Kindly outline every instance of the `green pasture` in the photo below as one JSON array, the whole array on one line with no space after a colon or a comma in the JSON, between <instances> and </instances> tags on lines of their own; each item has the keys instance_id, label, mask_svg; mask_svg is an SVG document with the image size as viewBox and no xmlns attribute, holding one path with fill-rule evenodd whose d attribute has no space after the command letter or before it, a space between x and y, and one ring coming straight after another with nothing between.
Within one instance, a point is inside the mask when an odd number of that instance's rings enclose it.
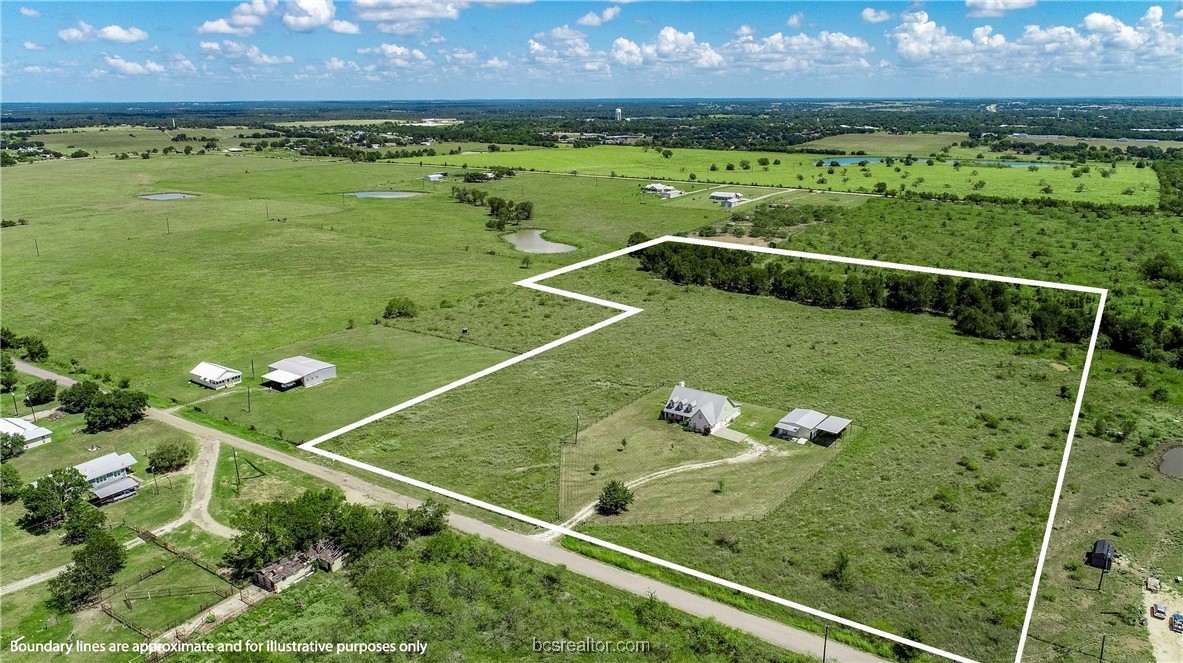
<instances>
[{"instance_id":1,"label":"green pasture","mask_svg":"<svg viewBox=\"0 0 1183 663\"><path fill-rule=\"evenodd\" d=\"M580 432L577 443L563 445L560 475L560 509L563 517L568 517L596 501L604 485L613 479L626 482L666 468L736 456L747 450L747 445L684 430L680 425L657 419L671 391L664 387L643 396L609 416ZM619 517L614 516L607 519L615 523ZM655 479L660 484L670 479Z\"/></svg>"},{"instance_id":2,"label":"green pasture","mask_svg":"<svg viewBox=\"0 0 1183 663\"><path fill-rule=\"evenodd\" d=\"M6 663L43 663L48 660L57 663L82 660L97 663L126 663L133 655L125 653L93 653L69 656L38 653L10 652L10 642L23 636L25 643L65 642L72 639L96 643L124 643L131 645L144 642L141 636L95 608L73 613L61 612L47 605L51 595L45 582L0 597L0 644L4 649Z\"/></svg>"},{"instance_id":3,"label":"green pasture","mask_svg":"<svg viewBox=\"0 0 1183 663\"><path fill-rule=\"evenodd\" d=\"M279 500L292 499L308 490L321 490L333 487L329 483L298 471L280 463L242 451L237 451L237 473L235 467L235 449L227 445L221 445L215 472L215 483L209 506L210 515L220 523L231 527L233 515L253 503ZM210 556L220 565L220 554Z\"/></svg>"},{"instance_id":4,"label":"green pasture","mask_svg":"<svg viewBox=\"0 0 1183 663\"><path fill-rule=\"evenodd\" d=\"M811 148L844 150L849 153L863 150L867 155L901 157L911 154L915 157L925 157L938 152L943 148L968 139L968 133L942 132L896 134L881 131L870 133L852 133L830 136L794 146L797 149L807 150Z\"/></svg>"},{"instance_id":5,"label":"green pasture","mask_svg":"<svg viewBox=\"0 0 1183 663\"><path fill-rule=\"evenodd\" d=\"M854 419L865 431L840 445L835 456L762 521L684 525L584 526L589 533L865 622L876 620L894 632L917 626L928 642L967 652L1013 651L1072 406L1056 395L1075 380L1043 360L1015 356L1011 344L956 336L947 319L877 310L849 311L815 309L773 299L678 287L637 272L632 258L622 258L555 278L547 284L643 307L644 313L326 443L327 449L541 517L561 517L556 497L559 445L571 437L575 408L589 428L642 396L680 380L774 410L807 407ZM863 550L867 528L885 533L881 544L901 553L866 552L855 555L859 589L837 588L823 578L839 550ZM739 543L736 552L715 542L724 526ZM639 500L629 511L639 521L651 515ZM724 483L738 485L745 475L739 465ZM976 584L958 580L961 572L972 574Z\"/></svg>"},{"instance_id":6,"label":"green pasture","mask_svg":"<svg viewBox=\"0 0 1183 663\"><path fill-rule=\"evenodd\" d=\"M170 146L182 151L185 146L191 146L195 152L203 149L204 141L191 140L182 142L175 142L170 139L179 134L184 134L191 138L203 136L218 139L217 153L229 147L238 147L243 140L226 137L239 132L217 129L191 129L181 128L162 131L157 128L127 125L111 127L89 127L56 131L32 137L32 139L44 142L46 147L67 155L78 149L85 150L98 159L110 159L113 155L126 152L134 159L140 159L138 153L154 149L161 150ZM165 158L160 153L150 155L150 159ZM249 134L253 130L244 130ZM196 158L195 154L187 158Z\"/></svg>"},{"instance_id":7,"label":"green pasture","mask_svg":"<svg viewBox=\"0 0 1183 663\"><path fill-rule=\"evenodd\" d=\"M277 348L255 357L256 379L250 379L250 357L237 357L227 363L244 371L244 384L216 393L195 385L181 386L171 393L185 392L182 401L210 398L192 406L209 416L230 421L243 428L258 430L282 439L303 442L508 358L510 353L469 344L461 345L441 338L365 323L360 327ZM338 376L313 387L279 391L264 386L262 379L269 363L298 354L336 364ZM157 393L169 393L170 384ZM248 403L247 384L251 387Z\"/></svg>"},{"instance_id":8,"label":"green pasture","mask_svg":"<svg viewBox=\"0 0 1183 663\"><path fill-rule=\"evenodd\" d=\"M829 168L829 161L838 157L822 155L676 149L668 159L659 150L630 146L599 146L584 149L560 148L517 153L500 152L459 157L447 155L401 160L451 166L485 167L499 165L520 169L572 174L611 175L621 177L687 181L693 178L698 182L858 192L873 192L876 184L882 181L890 191L899 192L901 185L909 191L964 195L972 193L1009 198L1041 197L1131 205L1157 205L1158 184L1153 172L1123 161L1108 179L1100 175L1103 164L1092 164L1091 172L1074 178L1070 168L1040 167L1033 172L1025 168L966 164L956 168L952 160L928 166L923 159L910 165L874 163L863 167L853 164ZM759 166L759 158L768 158L771 165ZM748 170L742 169L741 159L751 162ZM819 159L828 165L814 166Z\"/></svg>"},{"instance_id":9,"label":"green pasture","mask_svg":"<svg viewBox=\"0 0 1183 663\"><path fill-rule=\"evenodd\" d=\"M83 432L86 423L82 414L66 415L56 413L38 422L53 432L52 441L48 444L37 446L8 461L18 470L23 478L31 482L56 469L72 466L113 452L130 453L139 461L135 468L142 476L147 474L147 452L162 442L193 440L193 435L156 421L145 419L123 429L90 434ZM99 447L94 452L88 449L93 446Z\"/></svg>"},{"instance_id":10,"label":"green pasture","mask_svg":"<svg viewBox=\"0 0 1183 663\"><path fill-rule=\"evenodd\" d=\"M122 162L53 162L5 169L5 212L29 218L30 225L5 229L2 247L5 324L20 333L41 335L50 348L49 366L75 373L84 369L130 378L134 387L186 399L193 393L184 386L189 369L199 361L231 362L306 341L372 322L392 296L409 295L424 310L450 305L476 294L504 287L516 280L619 247L633 229L656 235L687 231L719 215L708 211L705 219L681 209L639 205L641 198L631 183L606 180L593 184L562 177L520 177L480 186L492 195L535 201L536 214L530 225L548 229L549 238L581 247L571 254L525 255L485 228L486 210L449 201L450 185L427 186L421 178L429 169L402 165L283 160L250 156L209 156ZM393 200L343 198L343 192L392 189L427 192L420 198ZM188 191L198 198L163 202L136 199L138 193ZM372 403L385 407L390 400L376 393Z\"/></svg>"}]
</instances>

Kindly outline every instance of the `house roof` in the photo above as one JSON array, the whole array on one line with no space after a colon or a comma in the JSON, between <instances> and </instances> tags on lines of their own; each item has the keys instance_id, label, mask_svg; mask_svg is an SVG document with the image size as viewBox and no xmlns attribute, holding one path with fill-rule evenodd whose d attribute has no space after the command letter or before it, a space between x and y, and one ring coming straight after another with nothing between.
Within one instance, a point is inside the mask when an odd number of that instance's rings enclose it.
<instances>
[{"instance_id":1,"label":"house roof","mask_svg":"<svg viewBox=\"0 0 1183 663\"><path fill-rule=\"evenodd\" d=\"M728 405L735 406L726 396L687 387L681 384L675 386L665 406L664 411L689 417L700 411L708 424L713 427L720 419Z\"/></svg>"},{"instance_id":2,"label":"house roof","mask_svg":"<svg viewBox=\"0 0 1183 663\"><path fill-rule=\"evenodd\" d=\"M209 381L218 381L230 378L234 376L241 376L241 372L218 364L202 361L189 372L192 376Z\"/></svg>"},{"instance_id":3,"label":"house roof","mask_svg":"<svg viewBox=\"0 0 1183 663\"><path fill-rule=\"evenodd\" d=\"M791 427L795 428L802 427L810 429L817 428L828 416L810 409L796 408L779 420L776 427L781 428Z\"/></svg>"},{"instance_id":4,"label":"house roof","mask_svg":"<svg viewBox=\"0 0 1183 663\"><path fill-rule=\"evenodd\" d=\"M27 441L33 440L53 434L50 430L19 418L4 418L0 420L0 433L20 435Z\"/></svg>"},{"instance_id":5,"label":"house roof","mask_svg":"<svg viewBox=\"0 0 1183 663\"><path fill-rule=\"evenodd\" d=\"M88 481L93 478L131 467L138 462L130 453L119 454L113 452L74 466Z\"/></svg>"},{"instance_id":6,"label":"house roof","mask_svg":"<svg viewBox=\"0 0 1183 663\"><path fill-rule=\"evenodd\" d=\"M329 363L303 356L296 356L276 361L268 366L274 371L281 371L296 375L297 378L302 378L314 372L328 368L332 368L335 366ZM278 382L282 380L274 380Z\"/></svg>"},{"instance_id":7,"label":"house roof","mask_svg":"<svg viewBox=\"0 0 1183 663\"><path fill-rule=\"evenodd\" d=\"M138 482L130 477L126 476L116 480L107 482L93 487L92 491L100 500L126 491L138 486Z\"/></svg>"},{"instance_id":8,"label":"house roof","mask_svg":"<svg viewBox=\"0 0 1183 663\"><path fill-rule=\"evenodd\" d=\"M844 429L852 423L851 420L830 415L817 426L819 430L836 435L840 434Z\"/></svg>"}]
</instances>

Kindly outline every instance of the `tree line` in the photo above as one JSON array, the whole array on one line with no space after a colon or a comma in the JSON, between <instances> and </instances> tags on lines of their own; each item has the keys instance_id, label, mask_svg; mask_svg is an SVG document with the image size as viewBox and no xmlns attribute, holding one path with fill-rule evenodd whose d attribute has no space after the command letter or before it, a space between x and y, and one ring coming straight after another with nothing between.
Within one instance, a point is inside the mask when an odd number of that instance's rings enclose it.
<instances>
[{"instance_id":1,"label":"tree line","mask_svg":"<svg viewBox=\"0 0 1183 663\"><path fill-rule=\"evenodd\" d=\"M377 510L362 505L346 503L343 494L330 488L320 491L310 490L293 499L252 504L233 516L232 524L241 531L233 540L223 559L236 578L247 578L265 565L306 550L321 539L326 539L338 546L355 560L380 548L403 549L412 539L437 533L447 526L448 508L442 504L430 499L419 507L404 512L388 507Z\"/></svg>"},{"instance_id":2,"label":"tree line","mask_svg":"<svg viewBox=\"0 0 1183 663\"><path fill-rule=\"evenodd\" d=\"M637 252L641 269L679 284L707 286L727 291L753 295L768 295L798 303L829 308L882 308L913 313L925 313L952 318L956 330L968 336L992 339L1037 339L1076 343L1090 337L1094 303L1080 295L1039 290L1033 296L1014 284L912 272L850 269L839 275L801 263L776 260L757 265L751 252L702 246L665 243Z\"/></svg>"},{"instance_id":3,"label":"tree line","mask_svg":"<svg viewBox=\"0 0 1183 663\"><path fill-rule=\"evenodd\" d=\"M488 207L490 218L486 223L486 228L498 231L504 230L507 225L518 225L521 221L533 219L534 205L532 201L513 201L494 196L489 196L486 191L458 186L453 186L449 195L453 200L470 205Z\"/></svg>"}]
</instances>

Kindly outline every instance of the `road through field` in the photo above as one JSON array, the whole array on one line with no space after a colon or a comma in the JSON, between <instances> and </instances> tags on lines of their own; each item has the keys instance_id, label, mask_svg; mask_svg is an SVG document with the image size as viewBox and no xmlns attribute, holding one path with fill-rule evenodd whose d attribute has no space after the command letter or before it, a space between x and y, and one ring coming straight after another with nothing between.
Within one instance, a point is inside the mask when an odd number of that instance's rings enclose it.
<instances>
[{"instance_id":1,"label":"road through field","mask_svg":"<svg viewBox=\"0 0 1183 663\"><path fill-rule=\"evenodd\" d=\"M524 534L507 531L474 518L452 513L449 518L450 525L458 530L478 535L519 553L548 564L563 565L570 571L640 596L653 596L677 609L702 618L709 618L785 649L819 657L825 652L827 661L847 663L877 662L883 660L869 653L838 643L826 643L821 636L752 614L688 591L583 556ZM194 434L205 444L207 440L236 447L325 480L342 488L350 502L389 504L403 508L413 508L421 503L417 500L347 474L182 418L169 411L149 408L148 417ZM20 371L66 384L70 379L20 362L17 367ZM0 592L14 591L5 586Z\"/></svg>"}]
</instances>

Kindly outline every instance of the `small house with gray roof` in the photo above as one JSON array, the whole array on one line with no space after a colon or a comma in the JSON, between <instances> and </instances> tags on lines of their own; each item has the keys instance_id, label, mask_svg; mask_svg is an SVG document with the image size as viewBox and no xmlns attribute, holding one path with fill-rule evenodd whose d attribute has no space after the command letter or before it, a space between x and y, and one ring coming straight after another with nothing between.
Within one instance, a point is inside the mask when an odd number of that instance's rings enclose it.
<instances>
[{"instance_id":1,"label":"small house with gray roof","mask_svg":"<svg viewBox=\"0 0 1183 663\"><path fill-rule=\"evenodd\" d=\"M740 407L726 396L686 387L684 382L679 382L674 388L659 417L664 420L682 424L691 430L705 434L709 434L735 420L740 415Z\"/></svg>"}]
</instances>

